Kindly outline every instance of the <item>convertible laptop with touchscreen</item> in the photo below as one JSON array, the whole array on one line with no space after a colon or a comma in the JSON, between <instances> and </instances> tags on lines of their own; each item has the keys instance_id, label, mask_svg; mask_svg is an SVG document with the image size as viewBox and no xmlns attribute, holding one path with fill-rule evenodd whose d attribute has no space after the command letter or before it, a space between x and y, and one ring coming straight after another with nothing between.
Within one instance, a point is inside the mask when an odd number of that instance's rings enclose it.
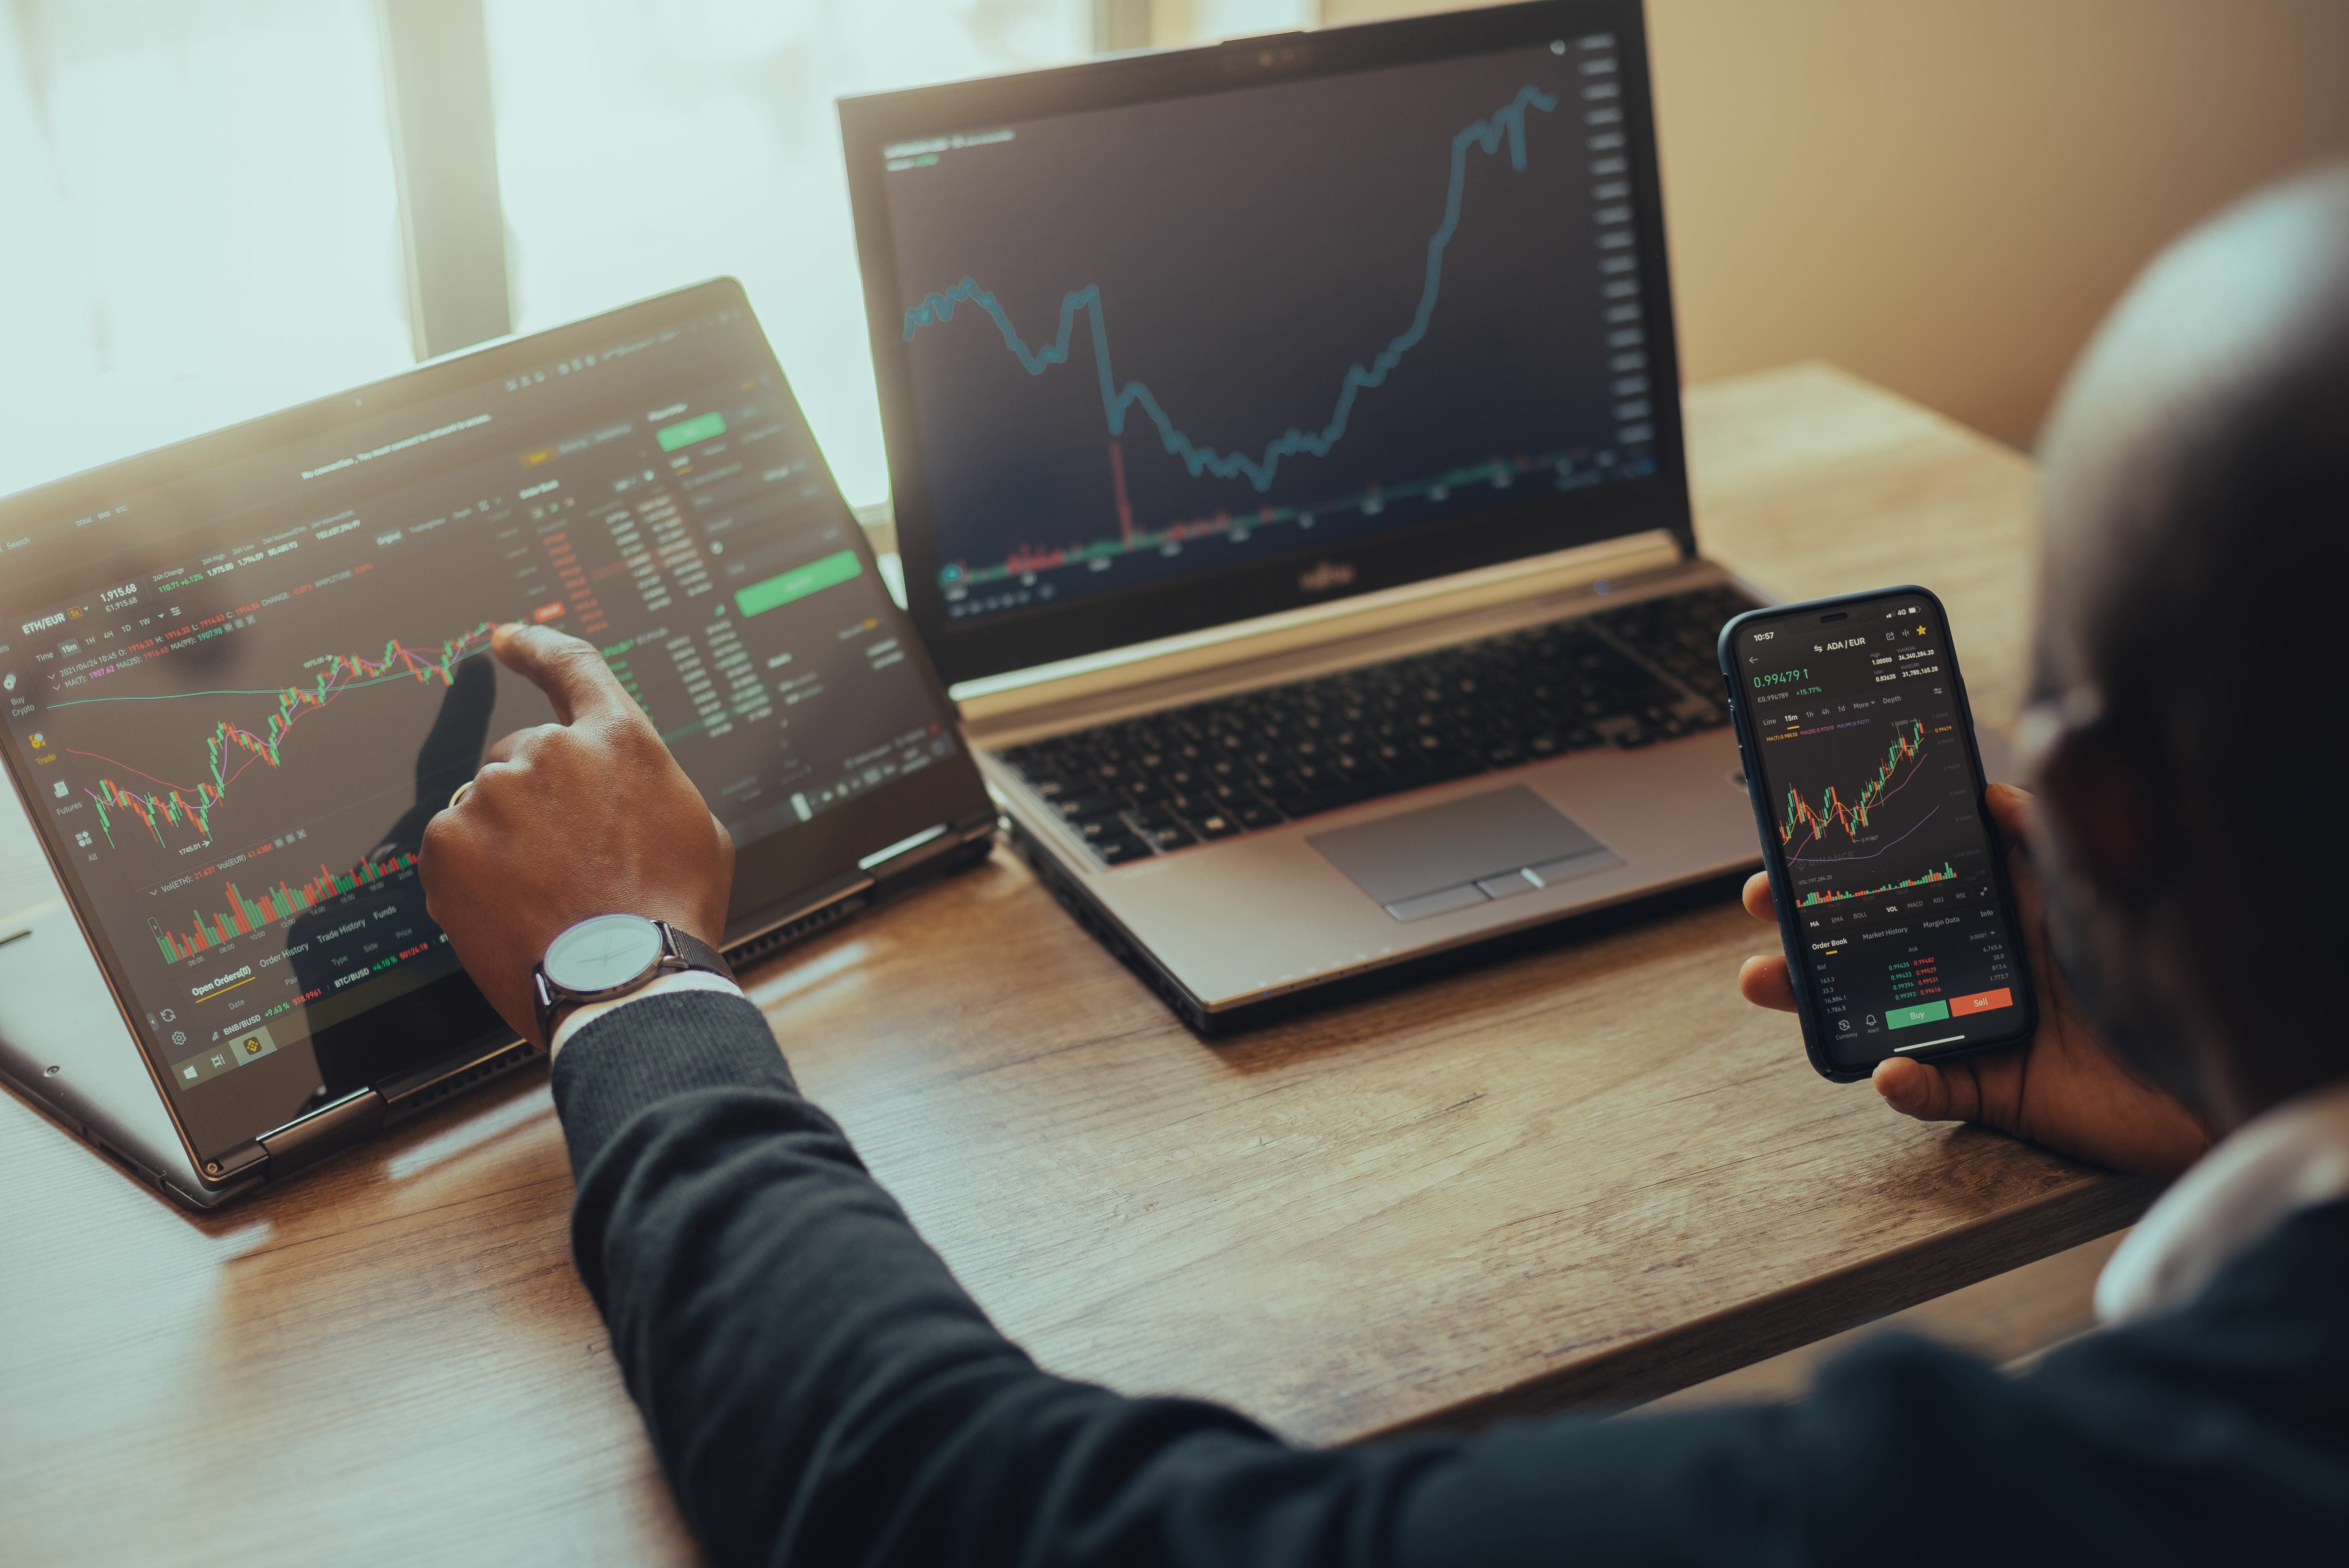
<instances>
[{"instance_id":1,"label":"convertible laptop with touchscreen","mask_svg":"<svg viewBox=\"0 0 2349 1568\"><path fill-rule=\"evenodd\" d=\"M986 853L996 816L936 680L889 595L738 286L721 279L551 332L512 340L0 501L0 754L57 875L57 896L0 920L0 1069L27 1097L188 1204L206 1207L302 1167L387 1123L533 1058L477 992L425 910L418 858L424 826L502 733L554 717L543 696L487 655L496 624L529 618L590 639L651 717L738 846L733 902L720 944L740 963L919 877Z\"/></svg>"}]
</instances>

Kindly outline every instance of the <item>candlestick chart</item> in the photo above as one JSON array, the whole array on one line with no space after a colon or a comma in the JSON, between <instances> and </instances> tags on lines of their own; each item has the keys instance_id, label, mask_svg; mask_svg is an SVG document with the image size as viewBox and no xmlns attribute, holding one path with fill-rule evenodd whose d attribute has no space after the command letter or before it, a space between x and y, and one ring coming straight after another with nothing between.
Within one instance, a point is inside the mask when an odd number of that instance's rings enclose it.
<instances>
[{"instance_id":1,"label":"candlestick chart","mask_svg":"<svg viewBox=\"0 0 2349 1568\"><path fill-rule=\"evenodd\" d=\"M378 655L335 654L305 661L317 670L307 684L145 696L96 697L51 704L52 712L98 703L156 703L256 696L271 699L269 709L256 724L216 718L202 737L205 761L191 783L167 779L116 757L67 744L59 749L111 768L84 791L95 805L101 830L113 846L118 820L136 821L159 846L170 847L173 838L212 839L212 815L243 776L256 767L274 772L284 764L285 742L303 721L354 691L384 686L450 684L459 664L487 650L494 625L484 620L458 636L427 648L410 648L396 639L387 640Z\"/></svg>"},{"instance_id":2,"label":"candlestick chart","mask_svg":"<svg viewBox=\"0 0 2349 1568\"><path fill-rule=\"evenodd\" d=\"M1830 831L1839 836L1839 845L1856 845L1874 825L1874 815L1919 775L1925 753L1925 730L1921 721L1899 722L1872 775L1847 798L1837 784L1829 784L1814 802L1799 788L1787 789L1778 826L1789 860L1805 859L1806 851L1826 846Z\"/></svg>"}]
</instances>

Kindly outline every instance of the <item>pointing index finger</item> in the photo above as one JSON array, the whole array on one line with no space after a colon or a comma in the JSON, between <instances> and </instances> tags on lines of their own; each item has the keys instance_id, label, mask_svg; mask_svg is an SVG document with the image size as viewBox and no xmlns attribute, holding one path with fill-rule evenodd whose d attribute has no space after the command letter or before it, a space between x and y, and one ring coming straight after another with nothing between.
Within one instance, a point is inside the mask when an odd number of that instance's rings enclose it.
<instances>
[{"instance_id":1,"label":"pointing index finger","mask_svg":"<svg viewBox=\"0 0 2349 1568\"><path fill-rule=\"evenodd\" d=\"M631 701L597 649L585 641L543 626L507 622L493 633L492 650L501 661L545 692L560 722L567 725L581 718L603 718L623 713Z\"/></svg>"}]
</instances>

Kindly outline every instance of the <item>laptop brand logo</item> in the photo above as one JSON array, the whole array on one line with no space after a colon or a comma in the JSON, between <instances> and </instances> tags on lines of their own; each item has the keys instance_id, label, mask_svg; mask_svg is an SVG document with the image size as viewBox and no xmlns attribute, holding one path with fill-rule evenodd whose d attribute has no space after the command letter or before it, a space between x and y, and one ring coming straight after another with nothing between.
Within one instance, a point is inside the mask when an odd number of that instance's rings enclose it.
<instances>
[{"instance_id":1,"label":"laptop brand logo","mask_svg":"<svg viewBox=\"0 0 2349 1568\"><path fill-rule=\"evenodd\" d=\"M1317 563L1298 578L1299 588L1307 593L1318 593L1350 585L1356 580L1356 568L1350 563L1325 560Z\"/></svg>"}]
</instances>

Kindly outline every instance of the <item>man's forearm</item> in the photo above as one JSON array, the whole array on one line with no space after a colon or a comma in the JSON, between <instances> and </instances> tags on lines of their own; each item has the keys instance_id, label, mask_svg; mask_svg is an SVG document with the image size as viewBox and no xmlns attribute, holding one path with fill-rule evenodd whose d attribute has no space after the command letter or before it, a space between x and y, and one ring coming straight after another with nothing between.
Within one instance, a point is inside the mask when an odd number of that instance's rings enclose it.
<instances>
[{"instance_id":1,"label":"man's forearm","mask_svg":"<svg viewBox=\"0 0 2349 1568\"><path fill-rule=\"evenodd\" d=\"M1328 1531L1376 1501L1338 1473L1362 1465L1293 1452L1234 1414L1193 1401L1131 1400L1043 1374L996 1331L860 1163L834 1123L799 1096L755 1008L728 997L683 995L643 1001L584 1029L557 1059L555 1087L580 1183L574 1237L580 1270L609 1324L615 1351L688 1518L718 1562L1010 1563L1049 1537L1057 1555L1133 1564L1324 1562ZM1283 1519L1241 1505L1249 1476L1265 1469L1324 1471L1333 1492Z\"/></svg>"}]
</instances>

